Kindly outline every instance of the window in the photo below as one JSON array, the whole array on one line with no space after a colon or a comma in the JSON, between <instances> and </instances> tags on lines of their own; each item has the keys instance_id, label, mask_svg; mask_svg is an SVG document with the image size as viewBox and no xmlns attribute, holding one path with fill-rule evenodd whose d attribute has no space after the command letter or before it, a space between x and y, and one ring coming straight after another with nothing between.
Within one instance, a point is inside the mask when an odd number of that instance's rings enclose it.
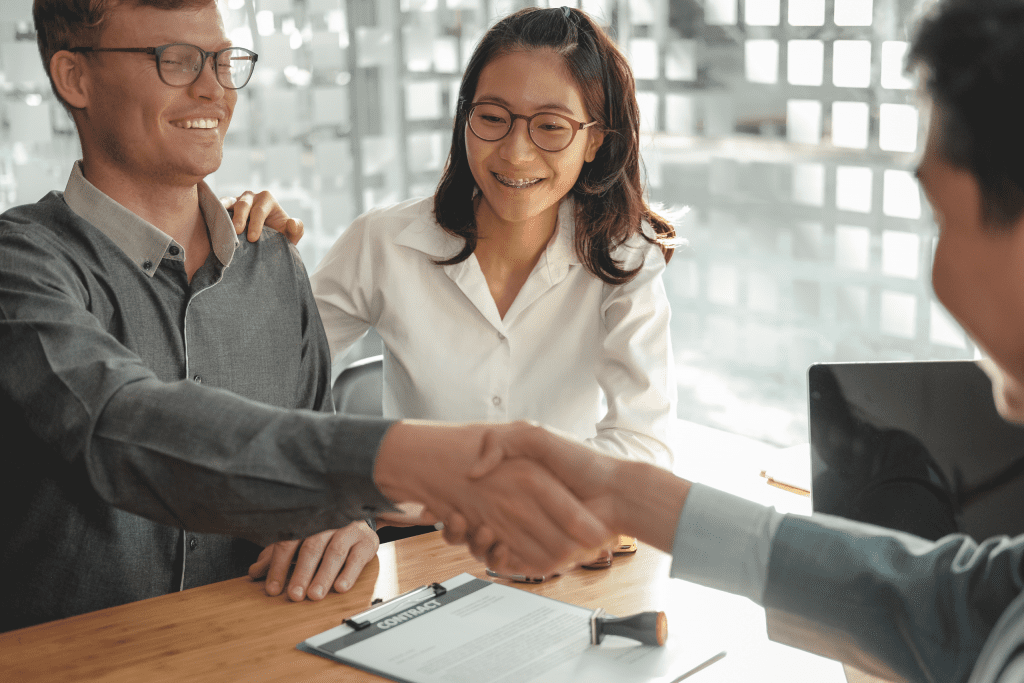
<instances>
[{"instance_id":1,"label":"window","mask_svg":"<svg viewBox=\"0 0 1024 683\"><path fill-rule=\"evenodd\" d=\"M667 207L690 206L678 229L690 246L676 254L667 271L680 390L679 416L785 446L806 441L806 370L815 361L971 358L975 348L934 298L929 283L935 229L911 169L921 145L914 81L903 73L912 0L581 0L572 2L605 23L634 64L645 132L642 142L651 200ZM521 0L225 0L226 27L234 43L260 53L252 83L242 90L227 141L223 166L211 180L219 195L269 188L308 228L299 250L311 269L353 217L369 208L432 192L446 159L460 73L476 42L493 19L527 4L562 4ZM28 2L4 4L0 18L15 29L0 38L0 65L4 126L0 130L0 208L36 200L49 190L63 188L72 161L80 155L73 126L51 94L38 58Z\"/></svg>"}]
</instances>

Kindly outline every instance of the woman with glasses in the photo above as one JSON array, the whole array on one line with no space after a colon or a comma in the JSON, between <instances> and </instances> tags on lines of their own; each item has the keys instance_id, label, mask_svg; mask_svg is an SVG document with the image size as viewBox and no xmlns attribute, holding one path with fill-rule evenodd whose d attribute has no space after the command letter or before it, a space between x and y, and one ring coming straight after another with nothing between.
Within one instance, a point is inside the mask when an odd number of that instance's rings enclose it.
<instances>
[{"instance_id":1,"label":"woman with glasses","mask_svg":"<svg viewBox=\"0 0 1024 683\"><path fill-rule=\"evenodd\" d=\"M667 432L675 411L676 390L669 330L670 310L661 278L675 237L672 227L645 204L640 174L637 103L633 76L625 58L598 25L580 10L528 8L506 17L489 30L475 50L463 77L449 160L435 195L368 212L346 229L312 275L313 289L335 359L373 326L385 344L383 413L389 417L454 421L531 419L573 434L610 455L671 465Z\"/></svg>"}]
</instances>

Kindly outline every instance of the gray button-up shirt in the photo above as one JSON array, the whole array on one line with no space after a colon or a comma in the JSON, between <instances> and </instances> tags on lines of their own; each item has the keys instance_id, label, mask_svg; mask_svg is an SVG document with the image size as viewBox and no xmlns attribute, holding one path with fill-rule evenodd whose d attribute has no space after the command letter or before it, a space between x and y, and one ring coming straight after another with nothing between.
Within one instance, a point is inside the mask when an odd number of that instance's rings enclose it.
<instances>
[{"instance_id":1,"label":"gray button-up shirt","mask_svg":"<svg viewBox=\"0 0 1024 683\"><path fill-rule=\"evenodd\" d=\"M0 481L0 585L0 631L16 628L241 575L263 543L340 526L390 506L371 483L374 458L389 421L335 417L331 408L329 351L298 253L280 235L268 230L257 243L236 240L230 219L208 187L200 185L200 202L212 245L210 256L188 282L182 246L90 185L76 164L64 194L52 192L35 204L13 208L0 216L0 451L4 474Z\"/></svg>"}]
</instances>

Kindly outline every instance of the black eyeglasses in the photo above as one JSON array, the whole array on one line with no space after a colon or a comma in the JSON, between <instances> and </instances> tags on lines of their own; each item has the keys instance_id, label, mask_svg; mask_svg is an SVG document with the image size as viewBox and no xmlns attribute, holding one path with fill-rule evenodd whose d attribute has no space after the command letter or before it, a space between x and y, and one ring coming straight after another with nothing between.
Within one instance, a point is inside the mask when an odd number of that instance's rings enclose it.
<instances>
[{"instance_id":1,"label":"black eyeglasses","mask_svg":"<svg viewBox=\"0 0 1024 683\"><path fill-rule=\"evenodd\" d=\"M220 85L228 89L239 89L247 85L259 55L247 49L238 47L231 47L216 51L206 51L194 45L178 43L146 48L115 48L81 47L68 48L72 52L118 52L151 54L155 56L159 76L164 83L173 87L183 87L190 86L198 80L208 57L213 57L212 67Z\"/></svg>"},{"instance_id":2,"label":"black eyeglasses","mask_svg":"<svg viewBox=\"0 0 1024 683\"><path fill-rule=\"evenodd\" d=\"M566 149L573 141L577 132L594 125L598 122L583 123L558 114L543 112L528 116L513 113L504 106L492 103L473 103L468 106L467 118L470 129L479 139L486 141L497 141L503 139L511 130L515 119L523 119L526 123L530 138L540 149L550 152L557 152Z\"/></svg>"}]
</instances>

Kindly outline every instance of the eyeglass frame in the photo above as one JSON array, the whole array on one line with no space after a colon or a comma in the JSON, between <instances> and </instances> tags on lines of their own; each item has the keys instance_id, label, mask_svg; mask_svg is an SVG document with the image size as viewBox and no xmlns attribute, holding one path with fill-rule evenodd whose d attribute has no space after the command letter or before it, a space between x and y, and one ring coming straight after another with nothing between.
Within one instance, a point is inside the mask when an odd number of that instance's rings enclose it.
<instances>
[{"instance_id":1,"label":"eyeglass frame","mask_svg":"<svg viewBox=\"0 0 1024 683\"><path fill-rule=\"evenodd\" d=\"M258 54L245 48L232 46L215 51L207 51L195 45L187 43L173 43L154 47L136 48L107 48L86 46L67 48L71 52L83 53L98 52L116 52L149 54L155 57L158 75L161 81L170 87L189 87L199 80L210 56L214 57L213 65L216 65L219 55L230 50L241 50L252 57L252 68L249 75L250 80L258 58ZM168 83L163 75L161 67L161 55L166 49L177 46L184 46L194 48L202 54L202 64L196 72L195 78L190 83L178 85ZM226 85L221 81L219 72L213 68L216 80L224 89L239 90L249 83L249 79L242 85L237 87Z\"/></svg>"},{"instance_id":2,"label":"eyeglass frame","mask_svg":"<svg viewBox=\"0 0 1024 683\"><path fill-rule=\"evenodd\" d=\"M551 153L556 153L566 150L573 142L577 133L597 124L597 120L585 123L577 121L564 115L553 112L538 112L530 116L516 114L503 105L493 102L476 102L468 103L464 102L463 107L465 111L466 124L474 135L479 139L485 142L496 142L504 139L512 131L516 119L523 119L526 123L528 136L533 144L543 151ZM537 143L533 136L530 124L534 118L542 115L557 116L571 124L572 136L565 146L557 150L548 150ZM493 140L488 140L484 138L472 128L471 120L474 109L482 105L496 106L506 111L510 116L508 128L502 136Z\"/></svg>"}]
</instances>

